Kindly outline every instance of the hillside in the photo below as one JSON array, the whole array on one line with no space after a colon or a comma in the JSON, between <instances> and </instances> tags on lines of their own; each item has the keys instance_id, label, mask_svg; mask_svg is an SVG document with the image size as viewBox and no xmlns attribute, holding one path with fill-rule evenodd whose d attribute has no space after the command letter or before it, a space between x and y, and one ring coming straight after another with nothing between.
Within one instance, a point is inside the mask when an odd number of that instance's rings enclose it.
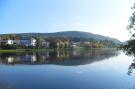
<instances>
[{"instance_id":1,"label":"hillside","mask_svg":"<svg viewBox=\"0 0 135 89\"><path fill-rule=\"evenodd\" d=\"M70 37L75 38L83 38L87 39L100 40L109 40L119 44L120 43L122 43L120 41L114 38L112 38L100 35L87 32L75 31L65 31L61 32L49 33L20 33L15 35L24 36L33 36L48 37L67 37L68 39L68 37L72 38Z\"/></svg>"}]
</instances>

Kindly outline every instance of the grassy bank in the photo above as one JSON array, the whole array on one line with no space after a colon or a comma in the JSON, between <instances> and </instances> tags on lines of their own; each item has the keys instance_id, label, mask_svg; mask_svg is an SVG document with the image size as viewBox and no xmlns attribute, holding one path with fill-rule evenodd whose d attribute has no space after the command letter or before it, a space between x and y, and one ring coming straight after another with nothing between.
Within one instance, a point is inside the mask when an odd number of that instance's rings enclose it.
<instances>
[{"instance_id":1,"label":"grassy bank","mask_svg":"<svg viewBox=\"0 0 135 89\"><path fill-rule=\"evenodd\" d=\"M90 48L82 47L78 47L74 49L77 50L117 50L117 48Z\"/></svg>"},{"instance_id":2,"label":"grassy bank","mask_svg":"<svg viewBox=\"0 0 135 89\"><path fill-rule=\"evenodd\" d=\"M17 50L14 49L10 50L0 50L0 53L5 53L16 52L20 52L18 51L22 52L21 51L23 52L23 50L19 51L21 50Z\"/></svg>"},{"instance_id":3,"label":"grassy bank","mask_svg":"<svg viewBox=\"0 0 135 89\"><path fill-rule=\"evenodd\" d=\"M50 51L54 51L54 49L48 48L45 48L41 49L8 49L10 50L6 49L8 50L0 49L0 53L6 53L19 52L35 52L44 51L49 52ZM78 47L73 50L114 50L115 49L116 50L118 48L86 48L82 47ZM58 49L61 50L66 50L64 49Z\"/></svg>"},{"instance_id":4,"label":"grassy bank","mask_svg":"<svg viewBox=\"0 0 135 89\"><path fill-rule=\"evenodd\" d=\"M5 49L0 49L0 53L6 53L19 52L25 52L29 51L27 52L38 51L54 51L54 49L11 49L7 50L9 49L3 50Z\"/></svg>"}]
</instances>

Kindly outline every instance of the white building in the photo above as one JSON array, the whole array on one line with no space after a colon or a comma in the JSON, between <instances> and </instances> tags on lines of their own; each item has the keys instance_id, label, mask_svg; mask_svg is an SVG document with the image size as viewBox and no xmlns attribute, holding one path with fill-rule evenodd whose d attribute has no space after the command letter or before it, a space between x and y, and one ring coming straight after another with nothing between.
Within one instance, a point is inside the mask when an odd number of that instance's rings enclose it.
<instances>
[{"instance_id":1,"label":"white building","mask_svg":"<svg viewBox=\"0 0 135 89\"><path fill-rule=\"evenodd\" d=\"M14 44L14 41L10 39L6 40L4 39L0 39L0 43L9 44L9 45Z\"/></svg>"},{"instance_id":2,"label":"white building","mask_svg":"<svg viewBox=\"0 0 135 89\"><path fill-rule=\"evenodd\" d=\"M32 38L22 38L21 40L20 38L20 43L21 45L30 46L36 46L36 39Z\"/></svg>"}]
</instances>

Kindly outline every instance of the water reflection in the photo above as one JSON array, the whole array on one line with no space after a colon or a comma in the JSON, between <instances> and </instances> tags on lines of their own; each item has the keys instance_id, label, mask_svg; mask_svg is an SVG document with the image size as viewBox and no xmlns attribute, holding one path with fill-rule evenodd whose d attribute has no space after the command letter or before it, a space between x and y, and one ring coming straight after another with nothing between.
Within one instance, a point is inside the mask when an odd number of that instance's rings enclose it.
<instances>
[{"instance_id":1,"label":"water reflection","mask_svg":"<svg viewBox=\"0 0 135 89\"><path fill-rule=\"evenodd\" d=\"M79 51L77 50L60 50L62 51L46 52L31 52L15 53L1 53L0 56L0 63L3 64L8 64L12 65L19 64L27 64L31 65L42 64L53 64L69 66L81 65L88 64L98 61L103 60L107 58L113 57L118 55L118 52L115 50L87 50L88 51L84 50Z\"/></svg>"},{"instance_id":2,"label":"water reflection","mask_svg":"<svg viewBox=\"0 0 135 89\"><path fill-rule=\"evenodd\" d=\"M133 71L135 68L135 60L134 58L133 63L132 62L130 66L129 64L128 73L126 74L131 75Z\"/></svg>"}]
</instances>

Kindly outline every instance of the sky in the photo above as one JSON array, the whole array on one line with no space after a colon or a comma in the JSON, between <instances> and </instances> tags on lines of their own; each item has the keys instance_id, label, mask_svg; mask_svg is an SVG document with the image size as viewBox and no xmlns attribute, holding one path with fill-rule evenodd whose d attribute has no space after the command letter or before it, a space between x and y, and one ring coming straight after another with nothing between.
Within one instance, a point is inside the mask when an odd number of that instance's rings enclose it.
<instances>
[{"instance_id":1,"label":"sky","mask_svg":"<svg viewBox=\"0 0 135 89\"><path fill-rule=\"evenodd\" d=\"M47 33L63 31L81 31L90 32L96 34L98 34L111 37L116 38L122 41L124 41L128 40L130 36L129 35L128 31L125 30L128 23L129 17L130 17L132 12L131 10L131 6L133 6L133 0L0 0L0 34L11 33L17 33L36 32Z\"/></svg>"}]
</instances>

